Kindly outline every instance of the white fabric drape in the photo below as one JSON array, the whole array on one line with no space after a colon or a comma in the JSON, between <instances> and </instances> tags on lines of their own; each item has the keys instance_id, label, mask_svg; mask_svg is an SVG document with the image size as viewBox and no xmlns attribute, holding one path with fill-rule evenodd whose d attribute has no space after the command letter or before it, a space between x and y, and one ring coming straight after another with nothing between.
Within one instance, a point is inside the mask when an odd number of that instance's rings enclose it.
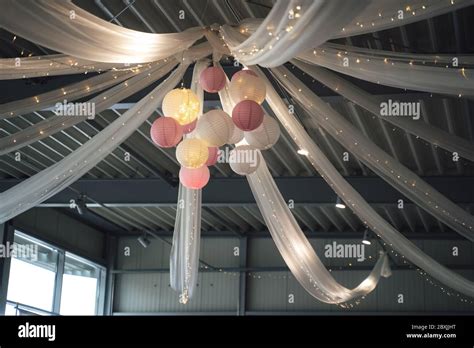
<instances>
[{"instance_id":1,"label":"white fabric drape","mask_svg":"<svg viewBox=\"0 0 474 348\"><path fill-rule=\"evenodd\" d=\"M267 67L278 66L310 48L319 46L341 29L369 4L368 0L349 1L341 0L294 0L286 1L280 0L275 3L270 12L256 31L242 42L239 33L234 29L227 25L222 26L221 31L233 55L241 62L248 65L258 64Z\"/></svg>"},{"instance_id":2,"label":"white fabric drape","mask_svg":"<svg viewBox=\"0 0 474 348\"><path fill-rule=\"evenodd\" d=\"M146 96L97 135L60 161L37 174L25 180L4 192L0 193L0 221L4 222L33 207L54 195L73 183L90 170L108 155L137 129L159 106L166 93L176 86L184 75L187 65L181 64L165 81Z\"/></svg>"},{"instance_id":3,"label":"white fabric drape","mask_svg":"<svg viewBox=\"0 0 474 348\"><path fill-rule=\"evenodd\" d=\"M470 141L444 131L420 120L413 120L406 117L384 117L380 115L380 107L381 99L368 93L349 82L345 79L326 69L312 65L296 60L292 60L293 64L306 73L344 97L367 110L377 117L398 127L409 133L419 137L434 145L438 146L452 152L456 152L462 157L474 161L474 146Z\"/></svg>"},{"instance_id":4,"label":"white fabric drape","mask_svg":"<svg viewBox=\"0 0 474 348\"><path fill-rule=\"evenodd\" d=\"M170 256L170 283L172 288L180 294L180 302L186 304L192 297L196 287L199 269L200 238L201 230L202 189L197 190L186 188L179 182L179 189L173 240ZM199 78L201 73L207 66L207 60L201 60L195 64L191 84L191 90L196 93L200 102L201 111L200 114L202 114L204 102L204 92L199 83Z\"/></svg>"},{"instance_id":5,"label":"white fabric drape","mask_svg":"<svg viewBox=\"0 0 474 348\"><path fill-rule=\"evenodd\" d=\"M405 25L444 14L474 4L472 0L378 0L372 2L347 25L331 38L338 38L359 35L388 29ZM401 12L402 10L402 17L400 18Z\"/></svg>"},{"instance_id":6,"label":"white fabric drape","mask_svg":"<svg viewBox=\"0 0 474 348\"><path fill-rule=\"evenodd\" d=\"M151 68L144 71L124 82L96 96L87 102L95 104L95 110L96 114L101 112L112 106L116 103L136 93L169 73L178 62L172 59L165 62L160 62L156 64ZM59 116L53 115L45 119L16 133L0 138L0 155L15 151L37 141L45 138L87 120L87 116Z\"/></svg>"},{"instance_id":7,"label":"white fabric drape","mask_svg":"<svg viewBox=\"0 0 474 348\"><path fill-rule=\"evenodd\" d=\"M287 69L283 67L271 69L278 80L288 91L305 109L312 118L316 122L348 150L356 156L374 172L420 207L468 239L474 242L474 217L459 207L429 185L418 176L391 156L386 153L369 139L364 136L361 132L320 98L318 97Z\"/></svg>"},{"instance_id":8,"label":"white fabric drape","mask_svg":"<svg viewBox=\"0 0 474 348\"><path fill-rule=\"evenodd\" d=\"M278 189L266 165L264 158L259 151L260 163L257 171L247 177L258 206L273 239L286 264L299 283L313 296L322 302L338 304L352 300L366 295L375 289L380 278L390 276L389 260L386 254L382 253L374 268L367 278L354 289L348 289L339 284L326 269L299 226ZM231 100L227 86L219 92L221 103L224 111L230 114L234 105ZM240 144L246 144L245 139Z\"/></svg>"},{"instance_id":9,"label":"white fabric drape","mask_svg":"<svg viewBox=\"0 0 474 348\"><path fill-rule=\"evenodd\" d=\"M135 31L112 24L97 17L75 5L69 0L0 0L0 26L26 39L59 52L83 59L99 62L118 63L138 63L155 61L185 50L204 35L203 28L192 28L179 33L165 34L154 34Z\"/></svg>"},{"instance_id":10,"label":"white fabric drape","mask_svg":"<svg viewBox=\"0 0 474 348\"><path fill-rule=\"evenodd\" d=\"M308 151L308 159L312 165L335 192L361 220L366 225L407 260L424 270L428 274L447 286L466 295L474 297L474 282L469 280L450 270L427 255L399 232L379 215L364 199L343 177L314 142L280 97L264 74L257 68L252 68L260 77L266 81L267 95L266 100L276 116L287 130L294 141L300 148Z\"/></svg>"},{"instance_id":11,"label":"white fabric drape","mask_svg":"<svg viewBox=\"0 0 474 348\"><path fill-rule=\"evenodd\" d=\"M434 17L460 9L474 4L474 0L458 0L454 1L448 0L378 0L373 1L347 24L338 31L334 32L330 39L334 39L370 33L397 27ZM264 20L257 18L245 19L239 23L239 29L245 34L253 34ZM400 18L401 12L402 10L402 18Z\"/></svg>"},{"instance_id":12,"label":"white fabric drape","mask_svg":"<svg viewBox=\"0 0 474 348\"><path fill-rule=\"evenodd\" d=\"M375 289L381 277L389 274L389 264L387 255L383 252L368 277L353 289L346 288L337 282L326 268L315 252L309 241L302 231L278 189L262 157L259 166L255 172L247 176L247 178L260 211L265 221L271 235L279 251L293 275L309 294L323 302L334 304L346 302L366 295Z\"/></svg>"},{"instance_id":13,"label":"white fabric drape","mask_svg":"<svg viewBox=\"0 0 474 348\"><path fill-rule=\"evenodd\" d=\"M55 54L42 56L30 57L4 58L0 59L0 80L18 79L27 78L53 76L86 73L91 72L108 70L113 68L120 69L129 69L129 67L120 64L100 63L73 57L62 54Z\"/></svg>"},{"instance_id":14,"label":"white fabric drape","mask_svg":"<svg viewBox=\"0 0 474 348\"><path fill-rule=\"evenodd\" d=\"M3 119L19 115L23 115L30 112L41 110L58 102L63 102L65 99L70 102L104 90L125 80L139 73L140 69L123 71L109 71L73 84L34 96L2 104L0 104L0 119Z\"/></svg>"},{"instance_id":15,"label":"white fabric drape","mask_svg":"<svg viewBox=\"0 0 474 348\"><path fill-rule=\"evenodd\" d=\"M368 53L351 52L347 50L341 50L330 45L302 53L297 58L308 63L319 65L338 72L375 83L399 88L454 95L469 96L474 96L474 71L470 69L452 67L451 65L433 66L423 64L423 59L418 54L412 61L407 61L402 58L398 60L395 56L391 58L385 58L381 55L372 55Z\"/></svg>"}]
</instances>

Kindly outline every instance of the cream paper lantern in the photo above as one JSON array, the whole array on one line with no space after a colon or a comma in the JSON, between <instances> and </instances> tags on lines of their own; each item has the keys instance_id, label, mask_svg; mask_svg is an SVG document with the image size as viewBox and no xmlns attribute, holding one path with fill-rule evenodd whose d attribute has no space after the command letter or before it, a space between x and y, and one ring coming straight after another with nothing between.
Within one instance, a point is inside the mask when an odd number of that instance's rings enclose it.
<instances>
[{"instance_id":1,"label":"cream paper lantern","mask_svg":"<svg viewBox=\"0 0 474 348\"><path fill-rule=\"evenodd\" d=\"M244 131L235 126L231 118L229 118L229 119L233 126L233 131L231 136L228 141L228 144L236 144L243 140L244 136Z\"/></svg>"},{"instance_id":2,"label":"cream paper lantern","mask_svg":"<svg viewBox=\"0 0 474 348\"><path fill-rule=\"evenodd\" d=\"M273 118L265 114L262 124L256 129L250 132L245 132L245 139L249 145L251 145L261 150L265 150L271 148L278 140L281 134L279 125L277 121Z\"/></svg>"},{"instance_id":3,"label":"cream paper lantern","mask_svg":"<svg viewBox=\"0 0 474 348\"><path fill-rule=\"evenodd\" d=\"M193 91L189 89L181 88L177 88L167 93L165 97L162 104L162 108L164 116L173 118L181 125L186 125L194 121L198 116L201 110L200 102L198 98Z\"/></svg>"},{"instance_id":4,"label":"cream paper lantern","mask_svg":"<svg viewBox=\"0 0 474 348\"><path fill-rule=\"evenodd\" d=\"M260 78L247 73L245 74L240 74L231 80L229 90L233 102L237 104L239 102L245 100L252 100L260 104L265 100L266 94L266 86L264 81Z\"/></svg>"},{"instance_id":5,"label":"cream paper lantern","mask_svg":"<svg viewBox=\"0 0 474 348\"><path fill-rule=\"evenodd\" d=\"M232 120L228 114L221 110L215 109L217 110L212 110L206 113L199 118L195 132L197 138L202 140L210 147L218 147L227 143L232 135L234 126Z\"/></svg>"},{"instance_id":6,"label":"cream paper lantern","mask_svg":"<svg viewBox=\"0 0 474 348\"><path fill-rule=\"evenodd\" d=\"M208 147L205 142L199 139L192 138L188 138L179 143L176 149L176 156L178 161L183 167L192 169L201 167L205 164L208 158L209 152Z\"/></svg>"},{"instance_id":7,"label":"cream paper lantern","mask_svg":"<svg viewBox=\"0 0 474 348\"><path fill-rule=\"evenodd\" d=\"M232 170L236 173L240 175L247 175L251 174L256 171L260 163L260 157L258 151L254 146L248 145L240 145L235 148L230 152L228 161Z\"/></svg>"}]
</instances>

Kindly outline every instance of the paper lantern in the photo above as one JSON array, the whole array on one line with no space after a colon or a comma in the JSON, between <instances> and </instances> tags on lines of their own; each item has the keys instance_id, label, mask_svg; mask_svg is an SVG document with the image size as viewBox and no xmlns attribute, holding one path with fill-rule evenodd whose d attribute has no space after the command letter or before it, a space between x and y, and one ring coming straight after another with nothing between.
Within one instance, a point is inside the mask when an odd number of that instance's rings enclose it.
<instances>
[{"instance_id":1,"label":"paper lantern","mask_svg":"<svg viewBox=\"0 0 474 348\"><path fill-rule=\"evenodd\" d=\"M231 80L229 87L229 92L234 103L237 103L243 100L252 100L260 104L265 100L266 94L266 86L264 81L258 77L254 76L249 73L240 73L239 75Z\"/></svg>"},{"instance_id":2,"label":"paper lantern","mask_svg":"<svg viewBox=\"0 0 474 348\"><path fill-rule=\"evenodd\" d=\"M265 114L262 124L258 128L253 131L249 132L245 132L245 138L248 144L253 146L261 150L269 149L277 142L280 136L280 128L278 122L273 118Z\"/></svg>"},{"instance_id":3,"label":"paper lantern","mask_svg":"<svg viewBox=\"0 0 474 348\"><path fill-rule=\"evenodd\" d=\"M216 109L217 110L212 110L206 113L200 117L195 131L196 137L204 141L209 146L217 147L226 144L231 136L232 135L234 126L229 115L223 111Z\"/></svg>"},{"instance_id":4,"label":"paper lantern","mask_svg":"<svg viewBox=\"0 0 474 348\"><path fill-rule=\"evenodd\" d=\"M182 166L179 172L179 177L181 184L187 188L192 189L201 189L206 186L209 181L210 177L210 172L207 166L202 166L194 169L183 167Z\"/></svg>"},{"instance_id":5,"label":"paper lantern","mask_svg":"<svg viewBox=\"0 0 474 348\"><path fill-rule=\"evenodd\" d=\"M245 100L238 103L234 108L232 112L232 119L236 127L244 131L251 131L257 128L262 124L263 120L264 113L262 108L259 104L254 101L250 100Z\"/></svg>"},{"instance_id":6,"label":"paper lantern","mask_svg":"<svg viewBox=\"0 0 474 348\"><path fill-rule=\"evenodd\" d=\"M183 134L182 128L174 119L166 117L159 117L152 125L150 130L150 134L153 142L157 145L164 148L169 148L177 145L181 141Z\"/></svg>"},{"instance_id":7,"label":"paper lantern","mask_svg":"<svg viewBox=\"0 0 474 348\"><path fill-rule=\"evenodd\" d=\"M176 147L176 156L178 161L183 167L190 168L198 168L204 165L208 158L208 148L206 144L201 140L193 138L189 138L184 140Z\"/></svg>"},{"instance_id":8,"label":"paper lantern","mask_svg":"<svg viewBox=\"0 0 474 348\"><path fill-rule=\"evenodd\" d=\"M165 96L162 105L162 109L165 116L174 118L180 125L185 125L190 123L194 121L198 116L201 110L200 102L197 96L189 89L182 88L178 88L171 91Z\"/></svg>"},{"instance_id":9,"label":"paper lantern","mask_svg":"<svg viewBox=\"0 0 474 348\"><path fill-rule=\"evenodd\" d=\"M236 144L240 142L244 137L244 132L240 129L238 127L234 126L233 128L233 132L231 136L228 141L228 144ZM229 119L232 121L233 124L232 118Z\"/></svg>"},{"instance_id":10,"label":"paper lantern","mask_svg":"<svg viewBox=\"0 0 474 348\"><path fill-rule=\"evenodd\" d=\"M197 123L197 117L194 121L188 124L186 124L182 126L183 132L184 134L188 134L192 132L196 127Z\"/></svg>"},{"instance_id":11,"label":"paper lantern","mask_svg":"<svg viewBox=\"0 0 474 348\"><path fill-rule=\"evenodd\" d=\"M230 152L229 159L229 163L232 170L236 173L240 175L247 175L252 173L256 171L260 163L260 158L258 152L256 148L250 145L240 145L235 148Z\"/></svg>"},{"instance_id":12,"label":"paper lantern","mask_svg":"<svg viewBox=\"0 0 474 348\"><path fill-rule=\"evenodd\" d=\"M251 70L247 69L243 69L239 71L235 73L234 73L231 79L231 81L237 78L243 74L248 74L257 77L259 76L254 72Z\"/></svg>"},{"instance_id":13,"label":"paper lantern","mask_svg":"<svg viewBox=\"0 0 474 348\"><path fill-rule=\"evenodd\" d=\"M208 147L208 159L206 162L206 166L211 166L216 164L219 156L219 148L217 147Z\"/></svg>"},{"instance_id":14,"label":"paper lantern","mask_svg":"<svg viewBox=\"0 0 474 348\"><path fill-rule=\"evenodd\" d=\"M212 93L216 93L224 88L226 83L226 76L222 68L218 67L209 67L202 71L200 78L200 84L203 89L207 92Z\"/></svg>"}]
</instances>

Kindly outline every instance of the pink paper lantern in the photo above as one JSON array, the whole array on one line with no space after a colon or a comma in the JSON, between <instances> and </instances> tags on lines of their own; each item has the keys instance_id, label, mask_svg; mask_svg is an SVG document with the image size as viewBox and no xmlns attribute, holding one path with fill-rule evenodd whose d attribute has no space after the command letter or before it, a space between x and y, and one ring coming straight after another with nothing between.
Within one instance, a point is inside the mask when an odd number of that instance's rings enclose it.
<instances>
[{"instance_id":1,"label":"pink paper lantern","mask_svg":"<svg viewBox=\"0 0 474 348\"><path fill-rule=\"evenodd\" d=\"M219 148L217 147L208 147L209 153L208 159L206 163L206 166L211 166L216 164L219 156Z\"/></svg>"},{"instance_id":2,"label":"pink paper lantern","mask_svg":"<svg viewBox=\"0 0 474 348\"><path fill-rule=\"evenodd\" d=\"M210 172L207 166L205 165L198 168L193 169L182 167L179 172L179 177L181 184L187 188L192 189L200 189L207 185L210 178Z\"/></svg>"},{"instance_id":3,"label":"pink paper lantern","mask_svg":"<svg viewBox=\"0 0 474 348\"><path fill-rule=\"evenodd\" d=\"M232 119L236 127L244 131L251 131L256 129L262 124L264 116L264 112L261 106L256 102L252 100L245 100L238 103L234 108L232 112Z\"/></svg>"},{"instance_id":4,"label":"pink paper lantern","mask_svg":"<svg viewBox=\"0 0 474 348\"><path fill-rule=\"evenodd\" d=\"M188 124L182 126L183 132L184 134L188 134L192 132L196 127L197 123L197 119L194 120L194 121Z\"/></svg>"},{"instance_id":5,"label":"pink paper lantern","mask_svg":"<svg viewBox=\"0 0 474 348\"><path fill-rule=\"evenodd\" d=\"M175 146L179 143L182 138L183 134L183 130L181 126L177 123L177 121L170 117L159 117L152 125L150 132L151 137L154 143L159 146L165 148L169 148Z\"/></svg>"},{"instance_id":6,"label":"pink paper lantern","mask_svg":"<svg viewBox=\"0 0 474 348\"><path fill-rule=\"evenodd\" d=\"M251 70L247 69L243 69L243 70L238 71L232 76L231 81L235 79L233 78L237 78L242 74L248 74L257 77L259 76L254 72Z\"/></svg>"},{"instance_id":7,"label":"pink paper lantern","mask_svg":"<svg viewBox=\"0 0 474 348\"><path fill-rule=\"evenodd\" d=\"M202 71L200 78L200 83L202 88L207 92L212 93L216 93L225 87L226 81L226 76L222 68L218 67L209 67Z\"/></svg>"}]
</instances>

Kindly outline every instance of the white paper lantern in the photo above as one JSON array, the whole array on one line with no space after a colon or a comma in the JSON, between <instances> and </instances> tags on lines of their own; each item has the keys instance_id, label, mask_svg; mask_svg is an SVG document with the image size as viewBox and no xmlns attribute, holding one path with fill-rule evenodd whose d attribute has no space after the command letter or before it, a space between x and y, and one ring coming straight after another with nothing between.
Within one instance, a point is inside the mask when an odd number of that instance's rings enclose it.
<instances>
[{"instance_id":1,"label":"white paper lantern","mask_svg":"<svg viewBox=\"0 0 474 348\"><path fill-rule=\"evenodd\" d=\"M249 145L251 145L261 150L269 149L277 142L281 134L279 125L277 121L273 118L265 114L262 124L258 128L253 131L249 132L245 132L245 139Z\"/></svg>"},{"instance_id":2,"label":"white paper lantern","mask_svg":"<svg viewBox=\"0 0 474 348\"><path fill-rule=\"evenodd\" d=\"M192 138L188 138L179 143L176 149L176 156L179 163L184 167L192 169L201 167L205 164L208 158L209 152L208 147L205 142L199 139Z\"/></svg>"},{"instance_id":3,"label":"white paper lantern","mask_svg":"<svg viewBox=\"0 0 474 348\"><path fill-rule=\"evenodd\" d=\"M248 145L240 145L235 148L230 152L229 159L229 163L232 170L236 173L240 175L247 175L252 173L256 171L260 163L260 159L258 151L254 146Z\"/></svg>"},{"instance_id":4,"label":"white paper lantern","mask_svg":"<svg viewBox=\"0 0 474 348\"><path fill-rule=\"evenodd\" d=\"M197 96L189 89L182 88L178 88L171 91L167 93L163 100L162 107L163 112L164 116L173 118L181 125L186 125L194 121L198 116L201 110L200 102Z\"/></svg>"},{"instance_id":5,"label":"white paper lantern","mask_svg":"<svg viewBox=\"0 0 474 348\"><path fill-rule=\"evenodd\" d=\"M229 92L234 103L237 103L243 100L252 100L260 104L265 100L266 94L266 86L264 81L258 77L248 74L239 74L237 77L233 78L229 86Z\"/></svg>"},{"instance_id":6,"label":"white paper lantern","mask_svg":"<svg viewBox=\"0 0 474 348\"><path fill-rule=\"evenodd\" d=\"M230 138L229 139L228 144L236 144L243 140L244 136L244 131L243 131L234 125L232 119L230 118L231 123L232 121L233 128L233 132Z\"/></svg>"},{"instance_id":7,"label":"white paper lantern","mask_svg":"<svg viewBox=\"0 0 474 348\"><path fill-rule=\"evenodd\" d=\"M206 113L199 118L195 131L196 137L202 140L210 147L218 147L228 143L229 140L233 133L233 128L235 128L231 118L228 114L221 110L215 109L217 110L212 110Z\"/></svg>"}]
</instances>

